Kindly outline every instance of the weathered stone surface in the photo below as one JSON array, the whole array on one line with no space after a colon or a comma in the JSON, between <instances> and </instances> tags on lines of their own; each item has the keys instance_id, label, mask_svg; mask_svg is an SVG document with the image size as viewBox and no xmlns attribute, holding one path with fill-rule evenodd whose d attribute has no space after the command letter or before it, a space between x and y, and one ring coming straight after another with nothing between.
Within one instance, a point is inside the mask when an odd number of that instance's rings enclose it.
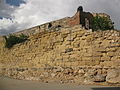
<instances>
[{"instance_id":1,"label":"weathered stone surface","mask_svg":"<svg viewBox=\"0 0 120 90\"><path fill-rule=\"evenodd\" d=\"M54 73L58 72L62 72L64 69L63 68L58 66L59 67L55 67L53 70L53 72L56 72Z\"/></svg>"},{"instance_id":2,"label":"weathered stone surface","mask_svg":"<svg viewBox=\"0 0 120 90\"><path fill-rule=\"evenodd\" d=\"M73 50L73 48L67 48L65 51L65 53L72 52Z\"/></svg>"},{"instance_id":3,"label":"weathered stone surface","mask_svg":"<svg viewBox=\"0 0 120 90\"><path fill-rule=\"evenodd\" d=\"M77 71L79 72L77 73L81 74L85 74L85 71L82 69L81 69Z\"/></svg>"},{"instance_id":4,"label":"weathered stone surface","mask_svg":"<svg viewBox=\"0 0 120 90\"><path fill-rule=\"evenodd\" d=\"M55 78L56 74L55 73L51 73L51 77L54 78Z\"/></svg>"},{"instance_id":5,"label":"weathered stone surface","mask_svg":"<svg viewBox=\"0 0 120 90\"><path fill-rule=\"evenodd\" d=\"M64 69L63 73L66 74L72 74L74 72L72 68L67 68L65 69Z\"/></svg>"},{"instance_id":6,"label":"weathered stone surface","mask_svg":"<svg viewBox=\"0 0 120 90\"><path fill-rule=\"evenodd\" d=\"M85 73L84 77L85 77L84 83L88 84L92 84L94 81L94 76L96 75L97 71L94 69L87 69L89 70Z\"/></svg>"},{"instance_id":7,"label":"weathered stone surface","mask_svg":"<svg viewBox=\"0 0 120 90\"><path fill-rule=\"evenodd\" d=\"M114 84L120 83L120 69L111 69L113 70L109 70L107 73L106 81L109 83Z\"/></svg>"},{"instance_id":8,"label":"weathered stone surface","mask_svg":"<svg viewBox=\"0 0 120 90\"><path fill-rule=\"evenodd\" d=\"M105 80L105 76L104 76L101 74L96 74L98 75L94 76L94 82L104 82Z\"/></svg>"}]
</instances>

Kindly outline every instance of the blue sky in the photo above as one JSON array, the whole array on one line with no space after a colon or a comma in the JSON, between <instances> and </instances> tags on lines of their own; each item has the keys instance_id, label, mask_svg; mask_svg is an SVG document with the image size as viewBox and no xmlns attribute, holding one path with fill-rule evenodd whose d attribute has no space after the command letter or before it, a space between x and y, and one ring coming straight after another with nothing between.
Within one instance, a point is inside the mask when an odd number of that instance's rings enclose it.
<instances>
[{"instance_id":1,"label":"blue sky","mask_svg":"<svg viewBox=\"0 0 120 90\"><path fill-rule=\"evenodd\" d=\"M79 6L83 6L84 10L84 11L94 13L106 13L111 16L111 18L115 24L115 28L119 30L120 30L120 10L119 12L120 4L120 0L0 0L0 35L5 35L11 33L16 32L29 28L42 24L48 22L60 19L66 17L70 17L74 15L75 14L78 7Z\"/></svg>"},{"instance_id":2,"label":"blue sky","mask_svg":"<svg viewBox=\"0 0 120 90\"><path fill-rule=\"evenodd\" d=\"M25 1L21 0L6 0L6 3L14 6L20 6L21 3L25 3Z\"/></svg>"}]
</instances>

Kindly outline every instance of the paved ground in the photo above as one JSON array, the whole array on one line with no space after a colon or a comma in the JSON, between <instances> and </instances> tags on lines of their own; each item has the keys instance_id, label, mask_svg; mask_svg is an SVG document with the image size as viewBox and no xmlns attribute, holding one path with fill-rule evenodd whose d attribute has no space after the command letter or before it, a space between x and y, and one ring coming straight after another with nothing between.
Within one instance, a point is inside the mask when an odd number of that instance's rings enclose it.
<instances>
[{"instance_id":1,"label":"paved ground","mask_svg":"<svg viewBox=\"0 0 120 90\"><path fill-rule=\"evenodd\" d=\"M100 87L96 86L82 86L81 84L81 86L66 84L62 85L64 84L60 84L54 83L55 84L51 83L52 84L48 83L50 84L44 83L42 83L34 81L24 81L12 79L4 77L0 77L0 90L120 90L120 87L106 87L98 86Z\"/></svg>"}]
</instances>

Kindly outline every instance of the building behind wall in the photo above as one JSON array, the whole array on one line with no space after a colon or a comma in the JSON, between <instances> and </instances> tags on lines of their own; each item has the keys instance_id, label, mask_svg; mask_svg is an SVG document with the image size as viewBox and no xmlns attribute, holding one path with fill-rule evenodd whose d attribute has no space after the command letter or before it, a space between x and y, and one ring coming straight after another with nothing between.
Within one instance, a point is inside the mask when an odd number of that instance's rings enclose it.
<instances>
[{"instance_id":1,"label":"building behind wall","mask_svg":"<svg viewBox=\"0 0 120 90\"><path fill-rule=\"evenodd\" d=\"M68 22L70 26L75 26L73 25L81 24L83 28L84 26L85 28L86 29L91 29L92 27L92 23L93 15L89 12L85 12L84 13L83 8L82 6L78 7L77 12L73 17L72 16Z\"/></svg>"}]
</instances>

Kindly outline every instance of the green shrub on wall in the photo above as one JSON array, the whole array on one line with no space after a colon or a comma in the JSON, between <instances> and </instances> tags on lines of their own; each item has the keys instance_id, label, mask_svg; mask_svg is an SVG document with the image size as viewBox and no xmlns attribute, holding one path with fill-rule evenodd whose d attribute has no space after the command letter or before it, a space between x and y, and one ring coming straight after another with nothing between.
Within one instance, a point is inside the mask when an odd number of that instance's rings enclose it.
<instances>
[{"instance_id":1,"label":"green shrub on wall","mask_svg":"<svg viewBox=\"0 0 120 90\"><path fill-rule=\"evenodd\" d=\"M5 41L5 46L6 48L10 48L14 46L16 44L24 42L28 39L28 36L27 36L23 34L22 34L18 36L13 35L5 36L4 36L6 43Z\"/></svg>"},{"instance_id":2,"label":"green shrub on wall","mask_svg":"<svg viewBox=\"0 0 120 90\"><path fill-rule=\"evenodd\" d=\"M114 23L107 17L96 16L95 18L94 16L92 23L92 27L93 31L101 30L105 31L103 30L110 30L114 29Z\"/></svg>"}]
</instances>

